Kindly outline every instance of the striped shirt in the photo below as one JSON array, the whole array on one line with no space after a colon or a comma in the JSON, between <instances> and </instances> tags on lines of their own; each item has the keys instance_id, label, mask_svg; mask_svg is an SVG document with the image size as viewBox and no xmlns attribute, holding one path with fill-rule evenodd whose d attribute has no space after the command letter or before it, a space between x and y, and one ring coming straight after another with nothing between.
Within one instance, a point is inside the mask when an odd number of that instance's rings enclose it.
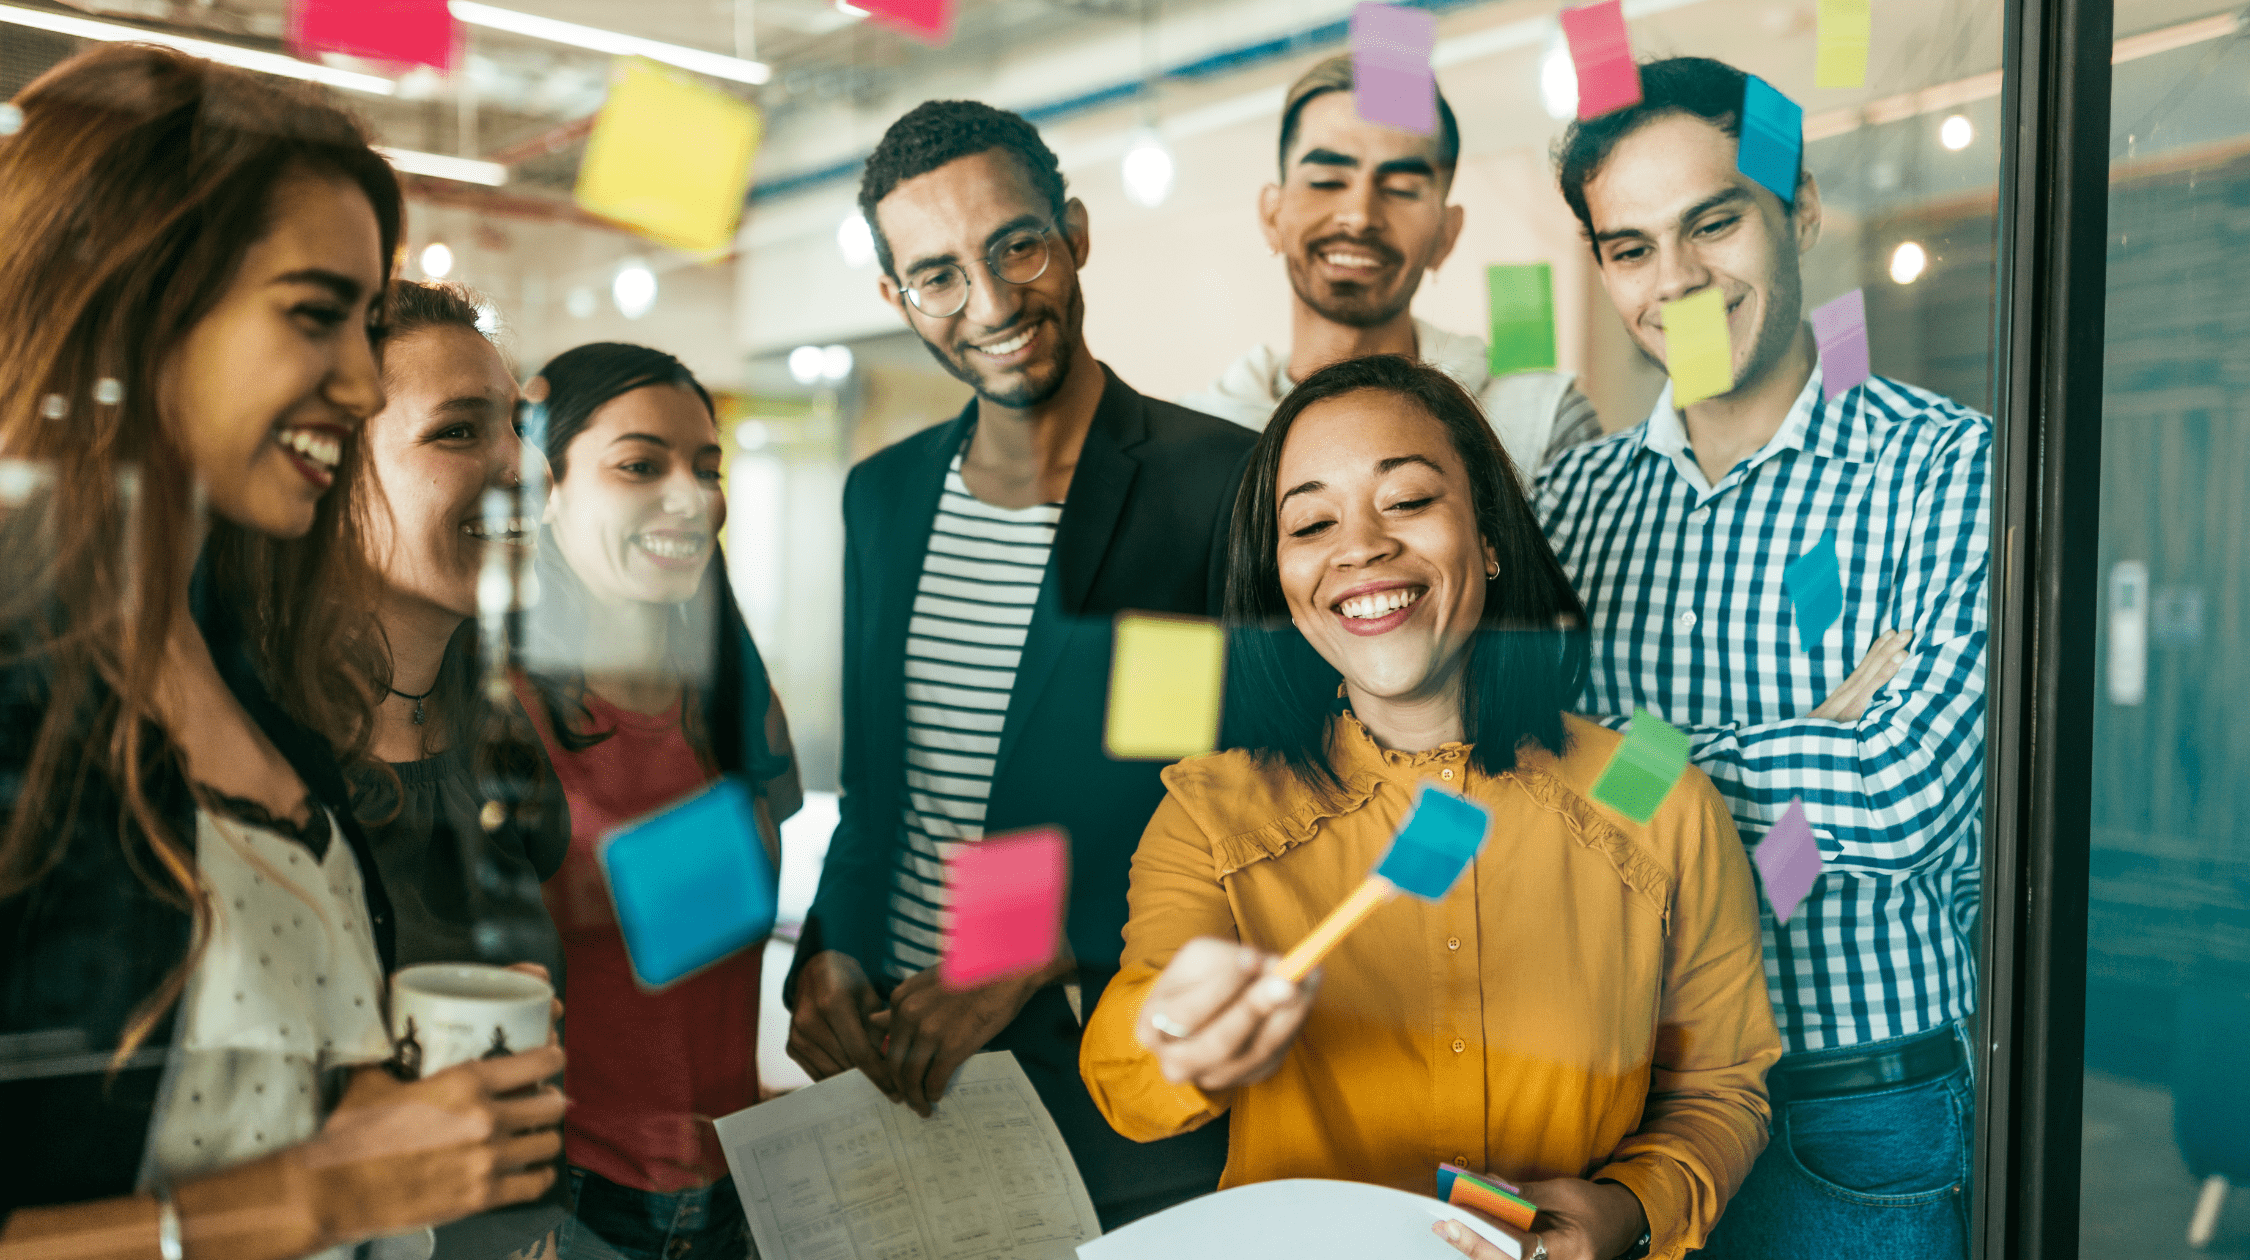
<instances>
[{"instance_id":1,"label":"striped shirt","mask_svg":"<svg viewBox=\"0 0 2250 1260\"><path fill-rule=\"evenodd\" d=\"M1974 1004L1973 931L1980 891L1991 421L1946 399L1881 377L1824 399L1817 368L1774 438L1712 485L1702 476L1667 388L1645 424L1564 453L1542 476L1541 522L1589 611L1592 661L1585 706L1615 727L1638 705L1688 732L1694 758L1726 799L1746 843L1754 844L1801 797L1826 865L1818 884L1785 926L1762 904L1767 979L1786 1048L1793 1051L1851 1045L1925 1031L1966 1016ZM1800 647L1783 570L1833 530L1844 612L1809 653ZM1907 663L1853 724L1806 717L1854 668L1875 639L1894 627L1912 632Z\"/></svg>"},{"instance_id":2,"label":"striped shirt","mask_svg":"<svg viewBox=\"0 0 2250 1260\"><path fill-rule=\"evenodd\" d=\"M1059 502L1012 511L978 501L961 479L961 453L955 452L935 515L907 634L905 672L906 742L903 820L893 873L887 966L901 980L937 963L947 920L946 858L958 843L981 839L995 764L1021 652L1029 631L1062 511Z\"/></svg>"}]
</instances>

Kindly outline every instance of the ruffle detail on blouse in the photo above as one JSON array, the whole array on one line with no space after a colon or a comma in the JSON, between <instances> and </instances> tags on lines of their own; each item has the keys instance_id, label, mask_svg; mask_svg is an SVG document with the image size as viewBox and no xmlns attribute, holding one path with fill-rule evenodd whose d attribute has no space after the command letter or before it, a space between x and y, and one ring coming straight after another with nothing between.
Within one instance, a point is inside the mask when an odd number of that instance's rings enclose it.
<instances>
[{"instance_id":1,"label":"ruffle detail on blouse","mask_svg":"<svg viewBox=\"0 0 2250 1260\"><path fill-rule=\"evenodd\" d=\"M1291 847L1312 840L1325 820L1344 816L1366 805L1384 781L1374 774L1352 775L1341 789L1324 797L1311 793L1295 812L1250 831L1219 838L1211 846L1216 878L1222 879L1254 863L1282 856Z\"/></svg>"},{"instance_id":2,"label":"ruffle detail on blouse","mask_svg":"<svg viewBox=\"0 0 2250 1260\"><path fill-rule=\"evenodd\" d=\"M1584 798L1547 768L1521 765L1500 777L1514 780L1537 805L1560 819L1576 843L1605 856L1624 884L1647 899L1660 915L1665 931L1669 934L1674 882L1666 868L1630 837L1598 813Z\"/></svg>"}]
</instances>

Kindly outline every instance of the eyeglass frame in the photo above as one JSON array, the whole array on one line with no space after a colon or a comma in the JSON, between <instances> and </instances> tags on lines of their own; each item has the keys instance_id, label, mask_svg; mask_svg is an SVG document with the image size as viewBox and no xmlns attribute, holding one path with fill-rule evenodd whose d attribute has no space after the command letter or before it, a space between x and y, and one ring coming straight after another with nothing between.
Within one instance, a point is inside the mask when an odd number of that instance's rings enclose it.
<instances>
[{"instance_id":1,"label":"eyeglass frame","mask_svg":"<svg viewBox=\"0 0 2250 1260\"><path fill-rule=\"evenodd\" d=\"M1052 265L1053 245L1051 238L1059 232L1058 225L1048 223L1026 231L1032 231L1044 250L1044 258L1038 271L1021 281L1012 280L1001 274L992 259L992 252L1014 238L1014 233L980 255L988 274L1005 283L1018 287L1036 283ZM923 286L899 284L899 292L916 312L933 319L949 319L966 309L974 281L966 264L950 263L961 270L963 283L961 303L953 309L942 313L932 312L923 306L920 293Z\"/></svg>"}]
</instances>

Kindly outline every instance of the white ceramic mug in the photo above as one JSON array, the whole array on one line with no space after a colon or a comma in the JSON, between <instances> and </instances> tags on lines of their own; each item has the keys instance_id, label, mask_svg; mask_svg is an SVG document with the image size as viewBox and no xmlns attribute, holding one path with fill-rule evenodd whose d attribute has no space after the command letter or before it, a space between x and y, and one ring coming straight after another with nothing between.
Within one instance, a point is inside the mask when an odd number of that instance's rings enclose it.
<instances>
[{"instance_id":1,"label":"white ceramic mug","mask_svg":"<svg viewBox=\"0 0 2250 1260\"><path fill-rule=\"evenodd\" d=\"M392 981L391 1028L400 1064L410 1078L429 1075L458 1064L525 1051L547 1044L553 987L534 976L485 964L443 963L411 966L396 973Z\"/></svg>"}]
</instances>

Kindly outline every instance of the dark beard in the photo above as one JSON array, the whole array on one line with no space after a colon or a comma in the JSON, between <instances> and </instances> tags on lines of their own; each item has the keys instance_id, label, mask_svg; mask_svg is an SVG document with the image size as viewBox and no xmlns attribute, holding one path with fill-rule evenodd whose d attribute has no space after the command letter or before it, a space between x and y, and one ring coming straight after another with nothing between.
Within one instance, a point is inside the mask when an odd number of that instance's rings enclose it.
<instances>
[{"instance_id":1,"label":"dark beard","mask_svg":"<svg viewBox=\"0 0 2250 1260\"><path fill-rule=\"evenodd\" d=\"M1018 389L996 393L981 376L966 364L965 359L957 359L916 330L916 335L931 355L947 373L973 390L978 397L999 406L1017 410L1028 410L1045 404L1060 393L1072 370L1077 340L1076 326L1082 326L1082 290L1074 289L1070 301L1073 318L1053 324L1060 342L1052 358L1056 369L1051 379L1043 383L1026 381Z\"/></svg>"}]
</instances>

